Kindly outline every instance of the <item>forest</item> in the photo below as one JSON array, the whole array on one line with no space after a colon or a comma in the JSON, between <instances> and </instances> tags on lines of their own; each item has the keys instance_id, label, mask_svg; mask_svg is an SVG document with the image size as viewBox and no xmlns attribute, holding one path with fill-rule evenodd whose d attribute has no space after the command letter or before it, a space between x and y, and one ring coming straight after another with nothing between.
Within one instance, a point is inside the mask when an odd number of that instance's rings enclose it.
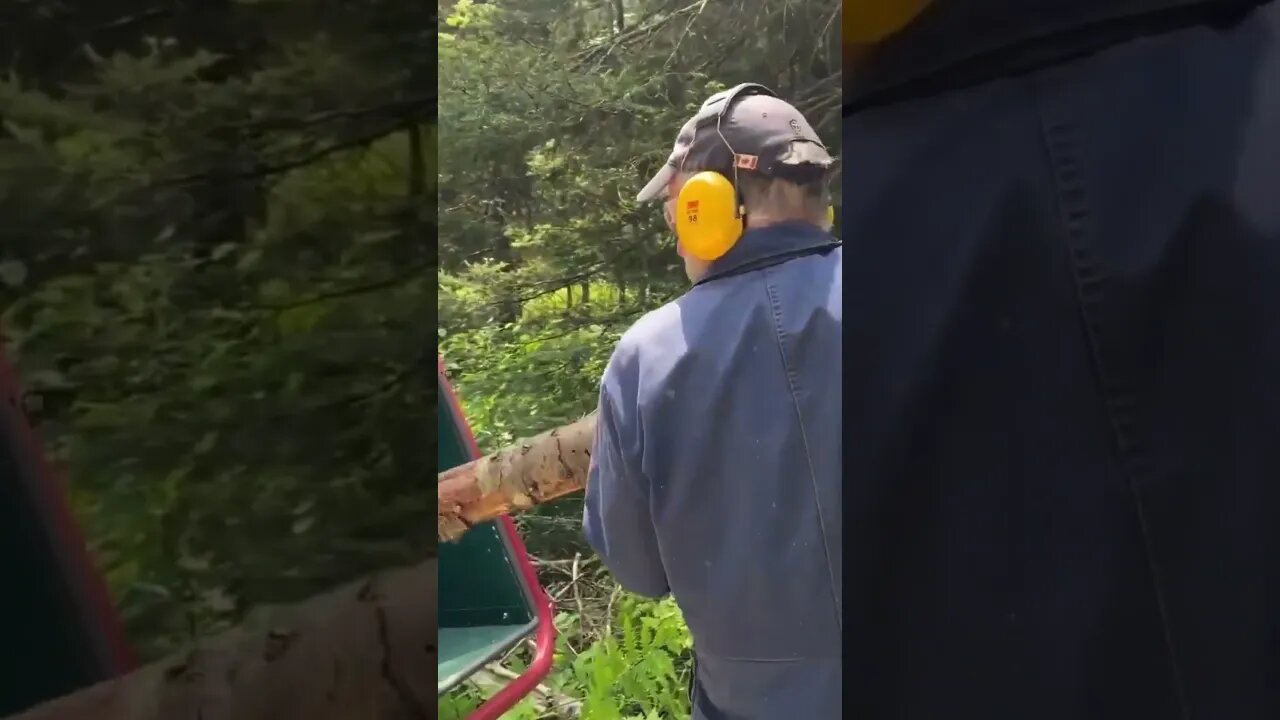
<instances>
[{"instance_id":1,"label":"forest","mask_svg":"<svg viewBox=\"0 0 1280 720\"><path fill-rule=\"evenodd\" d=\"M633 203L634 195L666 158L678 129L709 94L741 82L760 82L797 105L838 155L838 114L841 96L839 3L804 1L534 0L491 3L463 1L440 4L438 346L481 448L489 451L581 417L595 407L599 379L617 338L637 317L682 293L688 286L660 209ZM622 593L581 539L581 498L577 495L517 516L522 536L556 605L560 637L555 668L545 684L508 717L609 720L687 717L691 642L673 600L649 601ZM462 718L502 677L502 666L440 701L441 718ZM528 654L517 651L505 659L505 668L519 669Z\"/></svg>"},{"instance_id":2,"label":"forest","mask_svg":"<svg viewBox=\"0 0 1280 720\"><path fill-rule=\"evenodd\" d=\"M761 82L798 105L838 153L840 6L811 0L534 0L424 4L407 0L25 0L0 6L0 330L24 386L22 406L48 448L140 663L242 622L251 611L295 602L380 568L408 565L434 554L436 539L428 525L436 385L429 380L434 354L442 357L481 447L487 451L577 418L594 406L597 382L616 338L639 315L677 296L687 287L660 211L632 203L635 192L665 158L677 128L708 94L741 81ZM554 672L510 717L671 718L687 716L690 640L673 601L648 602L622 593L580 539L581 499L569 498L519 517L520 531L557 606L560 641ZM523 646L439 702L441 718L462 717L492 690L486 682L529 661Z\"/></svg>"},{"instance_id":3,"label":"forest","mask_svg":"<svg viewBox=\"0 0 1280 720\"><path fill-rule=\"evenodd\" d=\"M428 489L435 387L429 380L434 357L436 33L435 8L398 0L210 0L198 2L28 0L0 5L0 300L5 345L24 385L23 405L69 488L74 510L141 662L237 623L251 608L297 601L368 571L417 561L434 549L434 537L422 521L435 503Z\"/></svg>"}]
</instances>

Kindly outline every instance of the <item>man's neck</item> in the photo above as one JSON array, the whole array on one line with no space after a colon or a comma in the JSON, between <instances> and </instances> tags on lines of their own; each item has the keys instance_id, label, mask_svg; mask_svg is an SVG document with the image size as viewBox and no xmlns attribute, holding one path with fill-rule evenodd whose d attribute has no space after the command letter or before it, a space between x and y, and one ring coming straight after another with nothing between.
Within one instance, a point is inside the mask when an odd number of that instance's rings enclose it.
<instances>
[{"instance_id":1,"label":"man's neck","mask_svg":"<svg viewBox=\"0 0 1280 720\"><path fill-rule=\"evenodd\" d=\"M801 223L816 224L812 218L801 216L773 216L767 215L747 214L745 231L762 229L768 227L784 223Z\"/></svg>"}]
</instances>

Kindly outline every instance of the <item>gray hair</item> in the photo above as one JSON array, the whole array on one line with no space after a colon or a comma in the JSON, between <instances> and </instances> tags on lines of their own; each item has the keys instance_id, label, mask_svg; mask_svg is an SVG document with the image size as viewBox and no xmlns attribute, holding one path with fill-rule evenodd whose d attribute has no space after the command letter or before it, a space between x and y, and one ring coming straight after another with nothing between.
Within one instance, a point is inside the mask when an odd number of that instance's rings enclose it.
<instances>
[{"instance_id":1,"label":"gray hair","mask_svg":"<svg viewBox=\"0 0 1280 720\"><path fill-rule=\"evenodd\" d=\"M771 177L752 172L739 173L738 184L748 215L753 213L775 217L802 217L820 224L825 225L831 198L825 177L802 183L783 178Z\"/></svg>"},{"instance_id":2,"label":"gray hair","mask_svg":"<svg viewBox=\"0 0 1280 720\"><path fill-rule=\"evenodd\" d=\"M826 227L827 209L831 204L831 196L827 181L833 160L824 148L811 142L794 142L780 160L780 165L770 176L754 171L740 170L736 173L737 185L748 215L757 214L773 217L802 217ZM697 172L686 167L685 172Z\"/></svg>"}]
</instances>

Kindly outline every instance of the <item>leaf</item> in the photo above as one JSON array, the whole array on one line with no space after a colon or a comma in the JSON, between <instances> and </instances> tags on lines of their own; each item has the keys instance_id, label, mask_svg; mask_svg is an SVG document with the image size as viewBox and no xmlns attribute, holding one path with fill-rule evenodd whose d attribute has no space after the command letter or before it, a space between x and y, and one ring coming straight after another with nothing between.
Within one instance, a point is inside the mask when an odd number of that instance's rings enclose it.
<instances>
[{"instance_id":1,"label":"leaf","mask_svg":"<svg viewBox=\"0 0 1280 720\"><path fill-rule=\"evenodd\" d=\"M42 134L38 128L25 126L19 123L8 120L3 121L3 127L12 139L23 144L34 147L43 147L45 144Z\"/></svg>"},{"instance_id":2,"label":"leaf","mask_svg":"<svg viewBox=\"0 0 1280 720\"><path fill-rule=\"evenodd\" d=\"M210 254L210 258L215 261L223 259L235 253L238 249L238 245L231 243L223 243L216 246Z\"/></svg>"},{"instance_id":3,"label":"leaf","mask_svg":"<svg viewBox=\"0 0 1280 720\"><path fill-rule=\"evenodd\" d=\"M259 248L251 248L244 252L236 264L236 270L243 272L256 268L263 258L263 251Z\"/></svg>"},{"instance_id":4,"label":"leaf","mask_svg":"<svg viewBox=\"0 0 1280 720\"><path fill-rule=\"evenodd\" d=\"M403 230L398 229L380 230L358 234L355 239L357 243L369 245L383 243L399 237L403 234Z\"/></svg>"},{"instance_id":5,"label":"leaf","mask_svg":"<svg viewBox=\"0 0 1280 720\"><path fill-rule=\"evenodd\" d=\"M259 296L265 302L275 304L281 303L288 299L290 292L290 287L288 282L282 279L274 278L263 283L259 289Z\"/></svg>"},{"instance_id":6,"label":"leaf","mask_svg":"<svg viewBox=\"0 0 1280 720\"><path fill-rule=\"evenodd\" d=\"M284 310L278 314L276 325L282 336L287 337L305 334L313 330L329 312L327 304L317 302L302 305Z\"/></svg>"},{"instance_id":7,"label":"leaf","mask_svg":"<svg viewBox=\"0 0 1280 720\"><path fill-rule=\"evenodd\" d=\"M203 455L209 453L216 445L219 435L215 432L207 432L201 438L197 444L193 448L194 455Z\"/></svg>"},{"instance_id":8,"label":"leaf","mask_svg":"<svg viewBox=\"0 0 1280 720\"><path fill-rule=\"evenodd\" d=\"M218 587L206 591L201 594L201 599L203 603L207 608L216 613L226 613L235 610L237 606L235 597L228 593L225 588Z\"/></svg>"},{"instance_id":9,"label":"leaf","mask_svg":"<svg viewBox=\"0 0 1280 720\"><path fill-rule=\"evenodd\" d=\"M0 261L0 282L6 286L12 288L16 288L23 285L27 277L28 272L25 264L17 260Z\"/></svg>"},{"instance_id":10,"label":"leaf","mask_svg":"<svg viewBox=\"0 0 1280 720\"><path fill-rule=\"evenodd\" d=\"M188 555L183 555L178 558L176 565L181 569L192 572L201 572L206 571L211 567L208 558Z\"/></svg>"}]
</instances>

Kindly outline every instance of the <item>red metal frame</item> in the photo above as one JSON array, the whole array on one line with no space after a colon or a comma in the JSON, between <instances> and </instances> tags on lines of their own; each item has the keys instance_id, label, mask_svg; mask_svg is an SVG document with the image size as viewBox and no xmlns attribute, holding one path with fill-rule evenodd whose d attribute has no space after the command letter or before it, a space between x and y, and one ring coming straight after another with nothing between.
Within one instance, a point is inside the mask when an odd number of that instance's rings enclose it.
<instances>
[{"instance_id":1,"label":"red metal frame","mask_svg":"<svg viewBox=\"0 0 1280 720\"><path fill-rule=\"evenodd\" d=\"M514 522L509 516L502 516L499 520L510 541L517 567L533 594L538 623L535 639L535 651L533 660L525 672L485 702L470 715L468 720L497 720L526 696L547 676L553 663L556 634L554 622L554 605L541 586L522 540L517 532ZM457 395L447 381L442 357L438 357L438 373L442 379L446 402L459 422L464 442L473 459L482 455L471 430L461 410Z\"/></svg>"},{"instance_id":2,"label":"red metal frame","mask_svg":"<svg viewBox=\"0 0 1280 720\"><path fill-rule=\"evenodd\" d=\"M118 675L132 670L136 665L136 658L113 606L105 581L89 554L87 543L80 527L71 514L69 501L60 475L54 472L45 455L43 442L28 422L21 405L22 395L15 370L8 360L0 337L0 411L12 415L16 421L10 425L17 430L19 442L36 470L35 492L48 517L55 540L63 551L62 558L69 566L73 586L80 591L75 600L82 604L97 630L103 634L108 670Z\"/></svg>"}]
</instances>

